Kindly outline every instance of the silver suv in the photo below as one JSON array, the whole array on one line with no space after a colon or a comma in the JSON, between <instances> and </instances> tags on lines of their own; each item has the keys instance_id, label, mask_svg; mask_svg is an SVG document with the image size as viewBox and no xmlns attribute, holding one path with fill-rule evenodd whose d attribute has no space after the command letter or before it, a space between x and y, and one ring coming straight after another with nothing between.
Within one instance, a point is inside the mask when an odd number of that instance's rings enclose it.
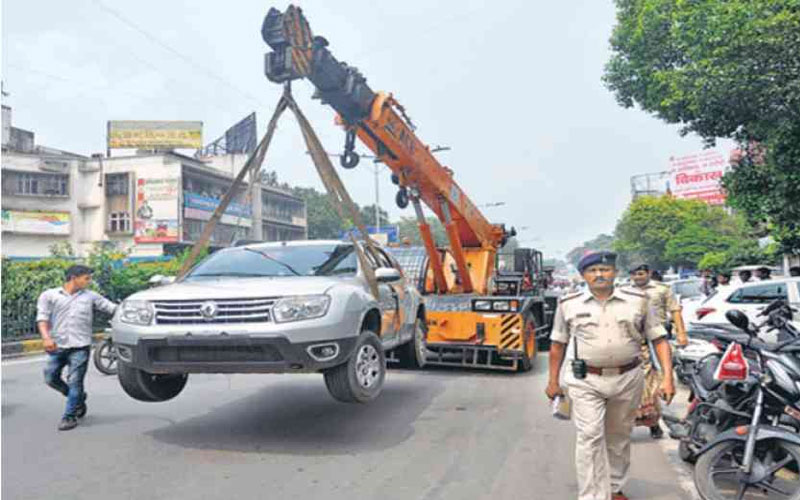
<instances>
[{"instance_id":1,"label":"silver suv","mask_svg":"<svg viewBox=\"0 0 800 500\"><path fill-rule=\"evenodd\" d=\"M375 273L379 289L379 301L371 293L353 243L338 241L300 241L249 245L220 250L199 263L187 276L175 283L135 293L125 300L112 320L113 340L119 355L119 381L127 394L140 401L165 401L178 395L186 384L189 373L256 373L321 372L331 396L343 402L368 402L381 392L386 372L385 352L393 348L404 365L421 367L425 358L425 312L419 292L407 283L396 260L380 247L373 251L359 243Z\"/></svg>"}]
</instances>

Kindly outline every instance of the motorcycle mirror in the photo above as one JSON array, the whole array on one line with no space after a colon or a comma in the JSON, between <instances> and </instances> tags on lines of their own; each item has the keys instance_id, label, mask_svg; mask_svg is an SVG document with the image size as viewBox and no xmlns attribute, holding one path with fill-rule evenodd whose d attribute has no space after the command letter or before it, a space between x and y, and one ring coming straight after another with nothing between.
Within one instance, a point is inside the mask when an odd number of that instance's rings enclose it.
<instances>
[{"instance_id":1,"label":"motorcycle mirror","mask_svg":"<svg viewBox=\"0 0 800 500\"><path fill-rule=\"evenodd\" d=\"M725 315L728 321L737 327L744 331L748 331L749 323L749 318L741 311L736 309L727 311Z\"/></svg>"}]
</instances>

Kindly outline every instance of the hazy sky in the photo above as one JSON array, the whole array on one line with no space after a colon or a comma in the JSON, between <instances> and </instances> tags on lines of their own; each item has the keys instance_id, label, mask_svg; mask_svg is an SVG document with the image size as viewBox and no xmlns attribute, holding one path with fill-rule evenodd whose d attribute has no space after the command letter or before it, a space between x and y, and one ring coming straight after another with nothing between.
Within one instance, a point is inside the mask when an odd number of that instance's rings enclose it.
<instances>
[{"instance_id":1,"label":"hazy sky","mask_svg":"<svg viewBox=\"0 0 800 500\"><path fill-rule=\"evenodd\" d=\"M424 142L452 147L438 157L455 171L456 180L477 205L504 202L504 206L483 209L489 220L527 228L518 237L524 244L542 248L548 256L558 256L601 232L610 232L630 199L629 176L667 169L669 156L691 153L703 148L698 137L680 137L676 129L638 110L622 110L600 82L615 14L611 0L477 2L473 1L299 1L315 34L327 37L334 56L360 68L374 90L391 91L406 108ZM259 36L262 20L271 5L284 10L287 2L237 1L139 0L132 2L105 0L2 0L2 74L15 126L36 132L37 143L87 155L104 151L107 119L203 120L205 142L210 142L247 113L258 112L260 135L282 90L263 76L263 55L268 49ZM265 165L291 184L321 187L294 121L286 113ZM299 82L293 92L330 151L341 151L345 134L333 124L334 111L311 100L311 83ZM339 171L355 200L362 205L375 202L373 163L364 160L354 171ZM395 191L385 167L380 175L381 206L393 217L414 215L411 207L402 212L393 203Z\"/></svg>"}]
</instances>

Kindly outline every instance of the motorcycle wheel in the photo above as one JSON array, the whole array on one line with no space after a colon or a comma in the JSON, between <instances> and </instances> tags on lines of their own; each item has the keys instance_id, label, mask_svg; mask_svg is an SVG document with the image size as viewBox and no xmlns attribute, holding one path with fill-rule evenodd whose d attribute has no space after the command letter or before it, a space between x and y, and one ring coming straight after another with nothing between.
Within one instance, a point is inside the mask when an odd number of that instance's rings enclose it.
<instances>
[{"instance_id":1,"label":"motorcycle wheel","mask_svg":"<svg viewBox=\"0 0 800 500\"><path fill-rule=\"evenodd\" d=\"M106 375L116 375L118 371L117 364L117 354L115 348L110 340L106 340L96 345L93 355L93 361L96 368L102 373Z\"/></svg>"},{"instance_id":2,"label":"motorcycle wheel","mask_svg":"<svg viewBox=\"0 0 800 500\"><path fill-rule=\"evenodd\" d=\"M778 494L774 497L790 500L800 500L800 476L795 472L800 462L800 446L779 439L757 442L751 475L763 474L765 479L751 484L740 479L740 466L743 460L745 441L728 441L719 443L700 456L697 461L694 474L695 485L703 500L750 499L765 499L764 492ZM766 498L773 498L772 494Z\"/></svg>"}]
</instances>

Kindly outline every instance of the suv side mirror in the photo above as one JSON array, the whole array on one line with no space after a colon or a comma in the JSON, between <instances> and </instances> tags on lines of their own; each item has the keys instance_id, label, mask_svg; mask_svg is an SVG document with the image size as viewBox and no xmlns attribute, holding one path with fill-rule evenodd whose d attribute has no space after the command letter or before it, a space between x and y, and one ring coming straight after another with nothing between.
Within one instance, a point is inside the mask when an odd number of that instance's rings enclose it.
<instances>
[{"instance_id":1,"label":"suv side mirror","mask_svg":"<svg viewBox=\"0 0 800 500\"><path fill-rule=\"evenodd\" d=\"M162 286L167 285L172 283L176 280L176 276L166 276L158 274L160 275L155 275L151 277L148 281L149 285L154 287L157 286Z\"/></svg>"},{"instance_id":2,"label":"suv side mirror","mask_svg":"<svg viewBox=\"0 0 800 500\"><path fill-rule=\"evenodd\" d=\"M725 315L729 322L744 331L748 331L749 323L749 319L742 311L734 309L727 311Z\"/></svg>"},{"instance_id":3,"label":"suv side mirror","mask_svg":"<svg viewBox=\"0 0 800 500\"><path fill-rule=\"evenodd\" d=\"M382 267L376 269L375 273L376 279L379 283L390 283L395 282L401 279L402 277L399 271L394 268Z\"/></svg>"}]
</instances>

